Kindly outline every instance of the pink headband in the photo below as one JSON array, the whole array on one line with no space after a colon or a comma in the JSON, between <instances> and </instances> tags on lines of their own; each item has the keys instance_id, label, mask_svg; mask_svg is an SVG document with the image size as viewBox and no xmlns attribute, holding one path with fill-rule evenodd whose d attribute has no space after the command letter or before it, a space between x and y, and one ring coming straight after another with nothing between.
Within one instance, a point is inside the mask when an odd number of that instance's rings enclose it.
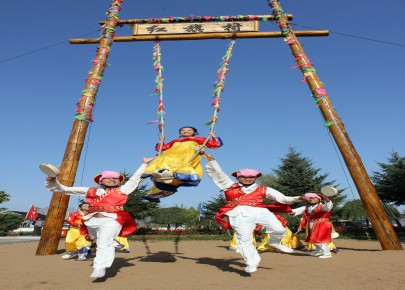
<instances>
[{"instance_id":1,"label":"pink headband","mask_svg":"<svg viewBox=\"0 0 405 290\"><path fill-rule=\"evenodd\" d=\"M113 171L105 171L101 173L101 176L99 180L102 181L102 179L107 178L120 178L120 176L121 174L117 172Z\"/></svg>"},{"instance_id":2,"label":"pink headband","mask_svg":"<svg viewBox=\"0 0 405 290\"><path fill-rule=\"evenodd\" d=\"M304 196L308 198L316 198L321 199L321 198L318 194L314 193L305 193Z\"/></svg>"},{"instance_id":3,"label":"pink headband","mask_svg":"<svg viewBox=\"0 0 405 290\"><path fill-rule=\"evenodd\" d=\"M249 177L251 176L260 177L262 175L258 170L252 169L242 169L232 173L232 177L233 176L237 178L240 176L245 176Z\"/></svg>"},{"instance_id":4,"label":"pink headband","mask_svg":"<svg viewBox=\"0 0 405 290\"><path fill-rule=\"evenodd\" d=\"M98 184L105 178L119 178L120 182L122 182L123 181L125 177L121 174L119 172L111 171L105 171L99 174L94 178L94 182Z\"/></svg>"}]
</instances>

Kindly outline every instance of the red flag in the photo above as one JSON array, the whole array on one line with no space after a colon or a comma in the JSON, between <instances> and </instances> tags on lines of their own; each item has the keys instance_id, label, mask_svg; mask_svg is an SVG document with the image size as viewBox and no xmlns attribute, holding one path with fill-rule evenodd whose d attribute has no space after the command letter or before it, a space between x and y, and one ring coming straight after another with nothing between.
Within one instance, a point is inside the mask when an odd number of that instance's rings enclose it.
<instances>
[{"instance_id":1,"label":"red flag","mask_svg":"<svg viewBox=\"0 0 405 290\"><path fill-rule=\"evenodd\" d=\"M27 214L26 219L33 221L37 218L38 214L38 213L35 208L34 205L32 205L29 210Z\"/></svg>"}]
</instances>

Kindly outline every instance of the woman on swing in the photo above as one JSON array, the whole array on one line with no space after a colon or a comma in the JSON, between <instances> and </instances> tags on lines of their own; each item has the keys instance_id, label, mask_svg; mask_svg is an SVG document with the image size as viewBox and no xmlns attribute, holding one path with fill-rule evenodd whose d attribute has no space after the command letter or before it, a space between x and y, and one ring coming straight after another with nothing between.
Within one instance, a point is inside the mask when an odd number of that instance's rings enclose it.
<instances>
[{"instance_id":1,"label":"woman on swing","mask_svg":"<svg viewBox=\"0 0 405 290\"><path fill-rule=\"evenodd\" d=\"M211 149L220 148L223 144L222 140L212 132L207 135L212 138L208 139L196 136L198 132L196 128L189 126L185 126L179 129L180 137L164 144L165 137L163 134L160 138L160 142L156 146L156 150L163 153L147 166L142 178L152 177L151 178L156 188L146 193L148 199L152 199L167 196L176 192L178 187L183 186L197 186L201 180L203 174L203 170L200 162L201 158L200 154L204 153L205 146Z\"/></svg>"}]
</instances>

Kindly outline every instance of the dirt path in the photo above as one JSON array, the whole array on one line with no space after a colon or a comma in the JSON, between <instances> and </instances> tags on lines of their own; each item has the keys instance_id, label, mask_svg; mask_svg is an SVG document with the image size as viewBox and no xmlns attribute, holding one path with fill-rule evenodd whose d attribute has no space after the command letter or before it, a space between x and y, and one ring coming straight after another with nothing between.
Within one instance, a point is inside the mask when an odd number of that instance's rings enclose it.
<instances>
[{"instance_id":1,"label":"dirt path","mask_svg":"<svg viewBox=\"0 0 405 290\"><path fill-rule=\"evenodd\" d=\"M334 240L341 251L330 259L320 259L309 256L304 252L298 251L292 254L266 252L261 254L262 260L258 271L251 275L244 272L244 264L239 254L227 250L228 243L220 241L181 241L177 243L167 241L157 242L130 242L131 254L118 254L112 267L108 269L106 279L90 279L92 259L82 262L71 260L66 261L61 259L64 247L62 241L57 255L45 256L34 256L38 242L32 242L0 245L0 272L2 289L118 289L190 289L194 290L229 289L331 289L385 289L405 289L405 251L380 251L380 243L372 241Z\"/></svg>"}]
</instances>

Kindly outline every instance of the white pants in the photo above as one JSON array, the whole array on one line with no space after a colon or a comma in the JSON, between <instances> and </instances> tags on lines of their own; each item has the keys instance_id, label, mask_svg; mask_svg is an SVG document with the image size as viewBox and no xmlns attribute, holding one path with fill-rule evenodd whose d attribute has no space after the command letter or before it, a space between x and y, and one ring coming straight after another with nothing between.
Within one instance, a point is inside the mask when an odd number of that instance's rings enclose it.
<instances>
[{"instance_id":1,"label":"white pants","mask_svg":"<svg viewBox=\"0 0 405 290\"><path fill-rule=\"evenodd\" d=\"M122 227L118 222L111 218L105 217L93 217L85 222L86 227L87 226L90 237L97 239L97 247L96 256L93 263L93 268L107 268L111 266L113 262L115 257L115 253L114 240L118 235Z\"/></svg>"},{"instance_id":2,"label":"white pants","mask_svg":"<svg viewBox=\"0 0 405 290\"><path fill-rule=\"evenodd\" d=\"M243 212L234 217L229 217L230 223L232 227L236 232L236 238L238 247L238 251L242 256L248 266L253 266L258 265L261 259L253 243L253 232L257 224L261 225L266 229L266 233L270 234L270 239L269 243L274 244L278 244L286 234L287 232L284 228L279 220L267 209L258 207L254 214L253 213L245 214Z\"/></svg>"},{"instance_id":3,"label":"white pants","mask_svg":"<svg viewBox=\"0 0 405 290\"><path fill-rule=\"evenodd\" d=\"M323 244L314 244L316 248L316 252L319 252L324 254L325 255L331 255L331 253L330 249L326 243L321 243Z\"/></svg>"}]
</instances>

